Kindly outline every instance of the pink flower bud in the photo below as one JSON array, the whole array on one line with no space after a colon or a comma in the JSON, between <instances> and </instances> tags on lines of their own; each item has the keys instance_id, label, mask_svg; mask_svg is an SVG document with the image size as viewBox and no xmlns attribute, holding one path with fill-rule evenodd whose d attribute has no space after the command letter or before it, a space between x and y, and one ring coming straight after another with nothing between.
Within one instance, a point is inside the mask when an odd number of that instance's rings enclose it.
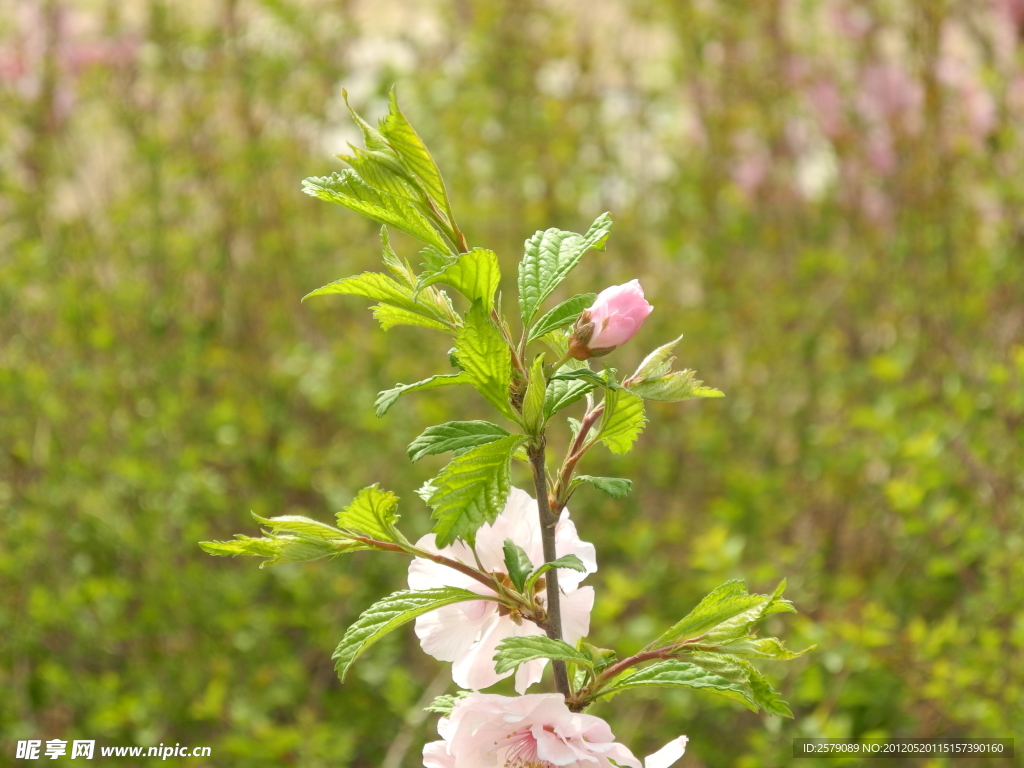
<instances>
[{"instance_id":1,"label":"pink flower bud","mask_svg":"<svg viewBox=\"0 0 1024 768\"><path fill-rule=\"evenodd\" d=\"M600 293L591 307L583 312L575 327L574 332L569 342L569 350L576 359L584 360L590 357L607 354L633 337L654 308L645 300L643 289L635 278L626 284L609 287Z\"/></svg>"}]
</instances>

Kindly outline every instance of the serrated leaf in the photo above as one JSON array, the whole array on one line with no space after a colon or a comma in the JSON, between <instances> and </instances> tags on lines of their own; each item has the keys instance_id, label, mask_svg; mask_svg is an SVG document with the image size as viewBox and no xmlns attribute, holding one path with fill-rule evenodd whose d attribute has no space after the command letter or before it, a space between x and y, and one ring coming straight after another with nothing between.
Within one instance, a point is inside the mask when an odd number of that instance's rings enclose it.
<instances>
[{"instance_id":1,"label":"serrated leaf","mask_svg":"<svg viewBox=\"0 0 1024 768\"><path fill-rule=\"evenodd\" d=\"M623 498L630 493L632 485L632 481L627 479L618 478L600 477L585 475L579 475L572 480L573 484L589 483L599 490L616 499Z\"/></svg>"},{"instance_id":2,"label":"serrated leaf","mask_svg":"<svg viewBox=\"0 0 1024 768\"><path fill-rule=\"evenodd\" d=\"M683 334L672 341L655 349L641 362L634 374L628 378L627 382L635 381L658 377L666 374L671 371L674 358L672 353L676 345L683 339Z\"/></svg>"},{"instance_id":3,"label":"serrated leaf","mask_svg":"<svg viewBox=\"0 0 1024 768\"><path fill-rule=\"evenodd\" d=\"M353 120L360 129L363 135L364 143L369 150L387 152L394 152L376 129L362 118L349 104L347 91L342 89L343 98ZM397 153L394 158L397 160Z\"/></svg>"},{"instance_id":4,"label":"serrated leaf","mask_svg":"<svg viewBox=\"0 0 1024 768\"><path fill-rule=\"evenodd\" d=\"M433 481L434 490L428 502L433 509L432 517L438 521L433 530L438 548L448 546L457 539L472 541L476 530L485 523L492 523L501 512L510 491L510 468L511 454L523 439L523 435L511 435L489 443L478 446L453 459Z\"/></svg>"},{"instance_id":5,"label":"serrated leaf","mask_svg":"<svg viewBox=\"0 0 1024 768\"><path fill-rule=\"evenodd\" d=\"M684 370L670 373L660 377L631 385L628 390L647 400L667 402L677 402L691 399L704 398L719 398L724 397L724 393L716 389L703 386L701 381L695 379L695 370Z\"/></svg>"},{"instance_id":6,"label":"serrated leaf","mask_svg":"<svg viewBox=\"0 0 1024 768\"><path fill-rule=\"evenodd\" d=\"M464 601L494 599L471 591L450 587L428 590L395 592L367 609L347 631L332 656L339 677L343 682L347 672L356 658L389 632L424 614L442 607Z\"/></svg>"},{"instance_id":7,"label":"serrated leaf","mask_svg":"<svg viewBox=\"0 0 1024 768\"><path fill-rule=\"evenodd\" d=\"M585 368L590 369L584 361L568 360L549 380L545 396L545 402L544 406L545 416L550 419L554 414L574 403L596 388L596 384L592 380L561 378L566 374ZM547 334L544 339L551 338Z\"/></svg>"},{"instance_id":8,"label":"serrated leaf","mask_svg":"<svg viewBox=\"0 0 1024 768\"><path fill-rule=\"evenodd\" d=\"M308 517L296 515L279 516L272 518L264 518L253 514L254 519L260 524L269 528L275 535L283 532L298 534L303 536L329 539L346 537L344 532L331 526Z\"/></svg>"},{"instance_id":9,"label":"serrated leaf","mask_svg":"<svg viewBox=\"0 0 1024 768\"><path fill-rule=\"evenodd\" d=\"M229 556L248 555L274 558L278 552L272 539L251 537L236 533L234 541L207 541L199 542L199 546L208 553L215 556Z\"/></svg>"},{"instance_id":10,"label":"serrated leaf","mask_svg":"<svg viewBox=\"0 0 1024 768\"><path fill-rule=\"evenodd\" d=\"M395 89L389 93L389 114L380 121L379 131L389 145L401 158L406 167L416 176L423 188L447 216L449 221L453 221L450 203L440 171L423 142L404 115L398 105Z\"/></svg>"},{"instance_id":11,"label":"serrated leaf","mask_svg":"<svg viewBox=\"0 0 1024 768\"><path fill-rule=\"evenodd\" d=\"M702 638L702 644L724 643L746 637L752 625L768 614L775 604L783 606L782 610L792 610L792 605L780 598L786 582L781 583L773 595L748 594L743 581L732 580L715 589L701 601L696 608L659 638L656 644L663 646L687 640Z\"/></svg>"},{"instance_id":12,"label":"serrated leaf","mask_svg":"<svg viewBox=\"0 0 1024 768\"><path fill-rule=\"evenodd\" d=\"M385 265L405 288L414 289L417 282L416 274L406 260L399 257L392 248L386 226L382 226L380 233L382 248L382 259Z\"/></svg>"},{"instance_id":13,"label":"serrated leaf","mask_svg":"<svg viewBox=\"0 0 1024 768\"><path fill-rule=\"evenodd\" d=\"M658 348L645 358L635 373L625 381L624 386L630 391L647 400L674 402L698 398L713 398L724 397L723 393L716 389L702 386L703 382L695 379L695 371L689 369L673 372L671 368L676 358L670 353L683 337L681 336L673 341Z\"/></svg>"},{"instance_id":14,"label":"serrated leaf","mask_svg":"<svg viewBox=\"0 0 1024 768\"><path fill-rule=\"evenodd\" d=\"M535 233L525 244L525 254L519 268L520 307L524 326L529 327L537 311L543 302L578 263L583 255L592 248L603 251L612 223L609 213L605 213L598 217L585 235L553 229Z\"/></svg>"},{"instance_id":15,"label":"serrated leaf","mask_svg":"<svg viewBox=\"0 0 1024 768\"><path fill-rule=\"evenodd\" d=\"M362 544L341 538L330 540L318 536L278 535L269 534L261 538L257 538L236 534L235 541L217 542L200 542L200 546L211 555L226 556L248 555L268 558L259 567L299 562L305 562L335 556L339 554L368 548Z\"/></svg>"},{"instance_id":16,"label":"serrated leaf","mask_svg":"<svg viewBox=\"0 0 1024 768\"><path fill-rule=\"evenodd\" d=\"M506 417L515 420L515 415L509 403L509 385L511 373L511 354L507 344L480 302L475 302L466 315L463 327L457 330L455 341L455 354L461 366L479 392Z\"/></svg>"},{"instance_id":17,"label":"serrated leaf","mask_svg":"<svg viewBox=\"0 0 1024 768\"><path fill-rule=\"evenodd\" d=\"M386 321L394 320L389 326L401 323L422 325L426 327L437 327L445 331L455 328L451 315L442 304L438 303L436 296L430 296L428 301L414 298L412 289L406 287L383 273L368 272L358 275L341 279L328 284L306 295L303 300L317 296L335 294L357 296L379 301L399 311L391 312L378 306L373 308L376 316L384 326ZM408 315L418 315L424 319L414 323Z\"/></svg>"},{"instance_id":18,"label":"serrated leaf","mask_svg":"<svg viewBox=\"0 0 1024 768\"><path fill-rule=\"evenodd\" d=\"M754 667L749 661L732 655L712 652L698 652L687 655L688 660L713 674L718 675L744 688L750 700L770 714L792 718L792 714L786 703L770 684L761 672Z\"/></svg>"},{"instance_id":19,"label":"serrated leaf","mask_svg":"<svg viewBox=\"0 0 1024 768\"><path fill-rule=\"evenodd\" d=\"M713 673L695 664L676 660L666 660L636 671L619 679L609 688L601 692L602 696L618 693L626 690L650 687L686 688L713 692L743 703L755 713L759 709L751 694L744 686Z\"/></svg>"},{"instance_id":20,"label":"serrated leaf","mask_svg":"<svg viewBox=\"0 0 1024 768\"><path fill-rule=\"evenodd\" d=\"M447 694L436 697L431 704L422 710L426 712L437 713L449 718L453 709L457 703L471 694L473 692L467 691L460 691L455 694Z\"/></svg>"},{"instance_id":21,"label":"serrated leaf","mask_svg":"<svg viewBox=\"0 0 1024 768\"><path fill-rule=\"evenodd\" d=\"M539 435L543 430L546 421L544 407L548 382L545 376L543 358L543 354L536 356L532 364L526 391L522 403L523 422L527 432L532 435Z\"/></svg>"},{"instance_id":22,"label":"serrated leaf","mask_svg":"<svg viewBox=\"0 0 1024 768\"><path fill-rule=\"evenodd\" d=\"M473 384L470 376L464 372L454 374L445 374L437 375L421 381L410 384L398 384L394 388L380 392L375 400L375 413L378 418L383 417L395 402L403 395L409 392L417 391L447 386L466 384Z\"/></svg>"},{"instance_id":23,"label":"serrated leaf","mask_svg":"<svg viewBox=\"0 0 1024 768\"><path fill-rule=\"evenodd\" d=\"M411 461L415 462L427 455L434 455L446 452L470 448L488 443L510 435L507 431L499 426L486 421L454 421L429 427L408 446L408 454Z\"/></svg>"},{"instance_id":24,"label":"serrated leaf","mask_svg":"<svg viewBox=\"0 0 1024 768\"><path fill-rule=\"evenodd\" d=\"M596 299L596 294L590 293L575 296L561 303L541 317L535 325L530 330L528 337L528 344L556 330L574 324L584 310L590 307Z\"/></svg>"},{"instance_id":25,"label":"serrated leaf","mask_svg":"<svg viewBox=\"0 0 1024 768\"><path fill-rule=\"evenodd\" d=\"M493 251L480 248L475 249L460 255L456 261L443 267L438 271L429 274L425 273L420 277L419 287L423 288L441 283L451 286L472 302L479 300L483 305L485 312L489 315L493 309L495 293L500 281L500 270L497 258Z\"/></svg>"},{"instance_id":26,"label":"serrated leaf","mask_svg":"<svg viewBox=\"0 0 1024 768\"><path fill-rule=\"evenodd\" d=\"M506 539L503 544L503 553L506 570L510 580L517 591L523 592L528 577L533 570L533 565L525 551L510 539Z\"/></svg>"},{"instance_id":27,"label":"serrated leaf","mask_svg":"<svg viewBox=\"0 0 1024 768\"><path fill-rule=\"evenodd\" d=\"M446 324L422 314L411 312L407 310L383 304L371 306L374 318L380 323L382 330L387 331L396 326L402 325L407 326L416 326L444 332L448 332L452 329Z\"/></svg>"},{"instance_id":28,"label":"serrated leaf","mask_svg":"<svg viewBox=\"0 0 1024 768\"><path fill-rule=\"evenodd\" d=\"M799 652L794 652L785 647L778 638L770 637L766 638L745 638L719 646L721 652L740 657L753 658L763 658L777 660L790 660L801 656L816 648L813 645Z\"/></svg>"},{"instance_id":29,"label":"serrated leaf","mask_svg":"<svg viewBox=\"0 0 1024 768\"><path fill-rule=\"evenodd\" d=\"M628 391L608 389L605 396L605 411L600 424L599 438L614 454L627 454L646 424L646 420L642 398Z\"/></svg>"},{"instance_id":30,"label":"serrated leaf","mask_svg":"<svg viewBox=\"0 0 1024 768\"><path fill-rule=\"evenodd\" d=\"M366 150L352 146L353 155L338 155L337 157L349 164L363 181L382 192L406 200L415 205L423 200L423 195L416 183L408 174L392 152Z\"/></svg>"},{"instance_id":31,"label":"serrated leaf","mask_svg":"<svg viewBox=\"0 0 1024 768\"><path fill-rule=\"evenodd\" d=\"M587 668L592 668L591 660L564 641L552 639L545 636L522 636L518 637L507 637L498 644L494 658L496 673L502 674L511 670L526 662L538 659L564 660Z\"/></svg>"},{"instance_id":32,"label":"serrated leaf","mask_svg":"<svg viewBox=\"0 0 1024 768\"><path fill-rule=\"evenodd\" d=\"M380 489L377 483L359 491L351 503L336 515L339 528L357 532L377 540L394 543L402 539L395 526L399 516L396 511L399 499L394 493Z\"/></svg>"},{"instance_id":33,"label":"serrated leaf","mask_svg":"<svg viewBox=\"0 0 1024 768\"><path fill-rule=\"evenodd\" d=\"M352 170L346 169L324 177L311 177L303 180L303 192L319 199L338 204L364 215L379 223L394 227L423 242L443 250L450 248L445 240L426 217L409 201L374 188L365 182Z\"/></svg>"}]
</instances>

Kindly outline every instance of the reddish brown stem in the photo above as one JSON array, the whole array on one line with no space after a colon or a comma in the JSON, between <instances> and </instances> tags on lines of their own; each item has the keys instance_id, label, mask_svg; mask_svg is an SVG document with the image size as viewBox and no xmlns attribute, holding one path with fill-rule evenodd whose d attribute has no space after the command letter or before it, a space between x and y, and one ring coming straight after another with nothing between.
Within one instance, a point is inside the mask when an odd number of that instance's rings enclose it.
<instances>
[{"instance_id":1,"label":"reddish brown stem","mask_svg":"<svg viewBox=\"0 0 1024 768\"><path fill-rule=\"evenodd\" d=\"M397 544L376 540L370 537L356 535L352 535L352 538L376 549L411 554L417 557L428 559L456 570L476 580L491 589L497 591L494 577L461 562L438 554L416 548L407 549Z\"/></svg>"}]
</instances>

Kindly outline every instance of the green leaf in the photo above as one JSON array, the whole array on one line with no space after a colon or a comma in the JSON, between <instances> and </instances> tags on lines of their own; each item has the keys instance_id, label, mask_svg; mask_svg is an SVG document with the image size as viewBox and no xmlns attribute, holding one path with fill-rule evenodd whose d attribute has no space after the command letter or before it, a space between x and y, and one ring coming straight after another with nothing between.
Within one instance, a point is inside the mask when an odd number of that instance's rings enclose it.
<instances>
[{"instance_id":1,"label":"green leaf","mask_svg":"<svg viewBox=\"0 0 1024 768\"><path fill-rule=\"evenodd\" d=\"M538 659L564 660L588 668L592 668L591 660L564 641L552 639L545 636L507 637L498 644L494 658L496 673L501 674L514 669L523 663Z\"/></svg>"},{"instance_id":2,"label":"green leaf","mask_svg":"<svg viewBox=\"0 0 1024 768\"><path fill-rule=\"evenodd\" d=\"M674 372L658 378L637 383L629 387L630 391L647 400L670 402L675 402L700 398L719 398L724 397L724 393L716 389L703 386L701 381L695 379L695 371L687 369L682 371Z\"/></svg>"},{"instance_id":3,"label":"green leaf","mask_svg":"<svg viewBox=\"0 0 1024 768\"><path fill-rule=\"evenodd\" d=\"M427 379L411 384L399 384L389 390L385 390L379 393L375 402L375 413L378 418L383 417L400 396L409 392L417 391L447 386L465 384L472 384L472 379L467 373L461 372L456 374L448 374L436 375Z\"/></svg>"},{"instance_id":4,"label":"green leaf","mask_svg":"<svg viewBox=\"0 0 1024 768\"><path fill-rule=\"evenodd\" d=\"M387 143L374 127L365 121L349 104L347 91L342 89L343 98L353 120L361 130L366 148L372 151L391 152L394 156L397 163L398 155L389 147Z\"/></svg>"},{"instance_id":5,"label":"green leaf","mask_svg":"<svg viewBox=\"0 0 1024 768\"><path fill-rule=\"evenodd\" d=\"M535 570L530 575L525 584L525 594L531 594L538 579L545 573L550 570L558 568L563 568L586 573L586 567L579 557L575 555L569 554L552 561L544 563Z\"/></svg>"},{"instance_id":6,"label":"green leaf","mask_svg":"<svg viewBox=\"0 0 1024 768\"><path fill-rule=\"evenodd\" d=\"M546 418L551 418L554 414L574 403L596 388L596 384L589 379L567 378L562 377L579 370L590 368L584 361L568 360L549 380L545 396L544 410Z\"/></svg>"},{"instance_id":7,"label":"green leaf","mask_svg":"<svg viewBox=\"0 0 1024 768\"><path fill-rule=\"evenodd\" d=\"M578 644L578 650L590 659L593 668L597 673L618 661L616 651L597 647L585 642L581 641Z\"/></svg>"},{"instance_id":8,"label":"green leaf","mask_svg":"<svg viewBox=\"0 0 1024 768\"><path fill-rule=\"evenodd\" d=\"M572 482L573 485L585 483L590 483L603 492L616 499L623 498L630 493L632 485L632 481L627 479L618 478L600 477L585 475L581 475L574 478Z\"/></svg>"},{"instance_id":9,"label":"green leaf","mask_svg":"<svg viewBox=\"0 0 1024 768\"><path fill-rule=\"evenodd\" d=\"M416 183L405 170L393 152L367 150L352 146L353 155L338 155L337 157L350 165L361 180L380 191L389 195L404 199L415 205L422 203L423 195Z\"/></svg>"},{"instance_id":10,"label":"green leaf","mask_svg":"<svg viewBox=\"0 0 1024 768\"><path fill-rule=\"evenodd\" d=\"M450 285L472 302L479 300L483 305L485 312L489 315L493 308L494 296L500 281L500 270L497 258L493 251L479 248L474 249L459 256L457 260L438 271L421 276L419 287L423 288L439 283Z\"/></svg>"},{"instance_id":11,"label":"green leaf","mask_svg":"<svg viewBox=\"0 0 1024 768\"><path fill-rule=\"evenodd\" d=\"M654 350L643 360L634 373L627 381L629 382L659 377L664 375L671 371L675 357L671 354L675 347L682 339L682 334L674 340Z\"/></svg>"},{"instance_id":12,"label":"green leaf","mask_svg":"<svg viewBox=\"0 0 1024 768\"><path fill-rule=\"evenodd\" d=\"M384 264L392 273L406 288L414 289L417 282L416 274L406 260L399 258L391 246L389 236L386 226L382 226L380 233L382 248L382 259Z\"/></svg>"},{"instance_id":13,"label":"green leaf","mask_svg":"<svg viewBox=\"0 0 1024 768\"><path fill-rule=\"evenodd\" d=\"M541 317L529 332L528 343L532 342L553 331L574 324L584 310L590 307L596 298L596 294L590 293L575 296L561 303Z\"/></svg>"},{"instance_id":14,"label":"green leaf","mask_svg":"<svg viewBox=\"0 0 1024 768\"><path fill-rule=\"evenodd\" d=\"M237 534L234 541L218 542L214 541L200 542L200 547L210 554L218 556L227 556L248 555L268 558L260 567L298 562L305 562L333 556L343 553L370 548L360 543L340 538L329 540L319 536L277 535L269 534L261 538L255 538Z\"/></svg>"},{"instance_id":15,"label":"green leaf","mask_svg":"<svg viewBox=\"0 0 1024 768\"><path fill-rule=\"evenodd\" d=\"M425 145L402 112L397 101L394 87L389 94L389 114L380 121L379 131L392 149L398 153L407 169L413 173L427 193L448 217L449 221L454 221L448 196L439 169Z\"/></svg>"},{"instance_id":16,"label":"green leaf","mask_svg":"<svg viewBox=\"0 0 1024 768\"><path fill-rule=\"evenodd\" d=\"M351 530L377 540L394 543L403 540L395 525L400 516L396 512L399 499L394 493L380 489L377 483L359 491L349 506L337 514L336 518L339 528Z\"/></svg>"},{"instance_id":17,"label":"green leaf","mask_svg":"<svg viewBox=\"0 0 1024 768\"><path fill-rule=\"evenodd\" d=\"M704 598L693 611L661 636L656 642L660 647L688 640L701 639L702 644L719 644L746 637L754 623L770 613L793 610L791 604L780 599L785 582L770 596L747 593L744 582L740 580L731 580L717 588Z\"/></svg>"},{"instance_id":18,"label":"green leaf","mask_svg":"<svg viewBox=\"0 0 1024 768\"><path fill-rule=\"evenodd\" d=\"M545 411L544 406L546 398L547 382L544 370L543 353L536 356L532 364L526 391L522 404L523 422L528 434L533 435L541 435L545 425Z\"/></svg>"},{"instance_id":19,"label":"green leaf","mask_svg":"<svg viewBox=\"0 0 1024 768\"><path fill-rule=\"evenodd\" d=\"M533 570L533 565L525 551L510 539L505 539L503 546L504 562L510 580L517 591L523 592L528 577Z\"/></svg>"},{"instance_id":20,"label":"green leaf","mask_svg":"<svg viewBox=\"0 0 1024 768\"><path fill-rule=\"evenodd\" d=\"M799 652L794 652L785 647L778 638L770 637L766 638L746 638L718 646L721 652L740 657L757 658L764 658L776 660L790 660L801 656L816 648L813 645Z\"/></svg>"},{"instance_id":21,"label":"green leaf","mask_svg":"<svg viewBox=\"0 0 1024 768\"><path fill-rule=\"evenodd\" d=\"M509 435L507 431L497 425L484 421L452 421L440 425L429 427L408 446L408 454L411 461L415 462L427 455L432 455L469 448L489 443Z\"/></svg>"},{"instance_id":22,"label":"green leaf","mask_svg":"<svg viewBox=\"0 0 1024 768\"><path fill-rule=\"evenodd\" d=\"M253 514L254 519L260 524L269 528L274 534L285 533L293 533L303 536L327 539L346 538L344 532L324 523L307 517L295 515L282 516L271 518L264 518Z\"/></svg>"},{"instance_id":23,"label":"green leaf","mask_svg":"<svg viewBox=\"0 0 1024 768\"><path fill-rule=\"evenodd\" d=\"M450 587L429 590L395 592L367 609L347 631L333 654L335 665L339 677L343 682L347 672L356 658L389 632L424 614L442 607L464 601L495 599L466 590Z\"/></svg>"},{"instance_id":24,"label":"green leaf","mask_svg":"<svg viewBox=\"0 0 1024 768\"><path fill-rule=\"evenodd\" d=\"M433 319L422 314L383 304L379 304L371 307L374 317L380 324L383 330L387 331L396 326L402 325L409 326L417 326L447 332L451 330L450 326L440 321Z\"/></svg>"},{"instance_id":25,"label":"green leaf","mask_svg":"<svg viewBox=\"0 0 1024 768\"><path fill-rule=\"evenodd\" d=\"M509 402L509 385L511 373L511 354L508 346L481 303L476 301L466 315L464 326L457 331L455 339L455 354L461 366L479 392L506 417L517 420Z\"/></svg>"},{"instance_id":26,"label":"green leaf","mask_svg":"<svg viewBox=\"0 0 1024 768\"><path fill-rule=\"evenodd\" d=\"M646 400L673 402L699 398L715 398L724 397L723 393L716 389L702 386L702 382L695 379L695 372L689 369L681 371L673 372L671 368L676 358L670 354L674 348L683 337L681 336L673 341L654 350L640 365L635 373L624 382L624 386L630 391Z\"/></svg>"},{"instance_id":27,"label":"green leaf","mask_svg":"<svg viewBox=\"0 0 1024 768\"><path fill-rule=\"evenodd\" d=\"M520 307L524 326L529 327L537 311L542 303L577 264L583 255L592 248L602 251L610 232L612 222L607 212L598 217L585 236L552 228L538 233L525 242L525 254L519 268Z\"/></svg>"},{"instance_id":28,"label":"green leaf","mask_svg":"<svg viewBox=\"0 0 1024 768\"><path fill-rule=\"evenodd\" d=\"M646 423L643 401L639 396L627 391L608 389L605 396L605 411L602 418L599 431L599 438L614 454L624 454L630 451L634 442L642 431Z\"/></svg>"},{"instance_id":29,"label":"green leaf","mask_svg":"<svg viewBox=\"0 0 1024 768\"><path fill-rule=\"evenodd\" d=\"M655 687L686 688L713 692L743 703L754 712L758 712L758 705L751 694L744 686L713 673L695 664L676 660L667 660L652 665L621 677L610 687L603 690L600 695L605 696L632 689Z\"/></svg>"},{"instance_id":30,"label":"green leaf","mask_svg":"<svg viewBox=\"0 0 1024 768\"><path fill-rule=\"evenodd\" d=\"M381 311L381 306L374 307L374 313L385 329L399 323L420 325L448 330L455 328L451 316L454 312L448 313L443 305L438 303L436 296L430 296L428 301L415 299L411 290L383 273L366 272L359 275L341 279L321 287L303 297L303 301L311 297L333 294L359 296L382 302L397 311ZM409 315L421 316L423 321L413 322ZM391 320L390 325L384 324Z\"/></svg>"},{"instance_id":31,"label":"green leaf","mask_svg":"<svg viewBox=\"0 0 1024 768\"><path fill-rule=\"evenodd\" d=\"M455 458L446 466L432 483L434 489L428 502L433 509L432 517L438 521L433 530L437 535L436 545L443 548L459 538L472 542L476 530L485 523L492 523L501 512L510 491L510 468L511 454L523 439L523 435L512 435L478 446Z\"/></svg>"},{"instance_id":32,"label":"green leaf","mask_svg":"<svg viewBox=\"0 0 1024 768\"><path fill-rule=\"evenodd\" d=\"M743 687L751 701L769 714L792 718L792 714L785 702L760 671L747 660L726 654L713 652L695 652L687 656L688 660L709 672L715 674Z\"/></svg>"},{"instance_id":33,"label":"green leaf","mask_svg":"<svg viewBox=\"0 0 1024 768\"><path fill-rule=\"evenodd\" d=\"M455 694L447 694L436 697L431 704L425 707L423 711L427 712L438 713L446 717L450 717L453 709L457 703L471 694L471 691L460 691Z\"/></svg>"},{"instance_id":34,"label":"green leaf","mask_svg":"<svg viewBox=\"0 0 1024 768\"><path fill-rule=\"evenodd\" d=\"M382 224L393 226L423 242L443 250L448 250L449 246L427 218L409 201L374 188L365 182L352 170L347 169L324 177L311 177L303 180L303 192L319 199L336 203L362 214Z\"/></svg>"}]
</instances>

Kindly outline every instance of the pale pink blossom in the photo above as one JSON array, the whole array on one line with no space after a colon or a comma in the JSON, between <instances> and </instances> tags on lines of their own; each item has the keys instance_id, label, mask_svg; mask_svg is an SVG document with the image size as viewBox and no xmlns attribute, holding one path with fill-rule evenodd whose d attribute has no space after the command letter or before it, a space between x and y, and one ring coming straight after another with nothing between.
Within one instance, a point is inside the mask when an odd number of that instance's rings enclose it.
<instances>
[{"instance_id":1,"label":"pale pink blossom","mask_svg":"<svg viewBox=\"0 0 1024 768\"><path fill-rule=\"evenodd\" d=\"M687 737L681 735L641 763L625 746L614 741L614 735L606 722L595 716L571 712L560 694L539 694L511 697L475 693L457 702L450 717L439 720L438 730L443 740L427 744L423 750L425 768L610 768L625 766L632 768L670 768L685 752Z\"/></svg>"},{"instance_id":2,"label":"pale pink blossom","mask_svg":"<svg viewBox=\"0 0 1024 768\"><path fill-rule=\"evenodd\" d=\"M570 342L570 350L577 360L604 354L630 340L636 333L653 308L645 299L644 293L639 281L635 279L625 284L606 288L597 296L593 305L582 313Z\"/></svg>"},{"instance_id":3,"label":"pale pink blossom","mask_svg":"<svg viewBox=\"0 0 1024 768\"><path fill-rule=\"evenodd\" d=\"M496 674L493 659L499 642L507 637L545 634L534 623L503 611L493 600L465 602L441 608L416 619L415 630L425 652L441 660L453 662L452 678L461 688L477 690L488 687L513 673ZM510 539L522 548L536 567L544 562L537 502L523 490L513 488L502 512L493 524L481 526L476 535L476 553L483 568L492 573L505 574L503 551L504 540ZM556 553L558 557L571 554L579 557L586 569L586 573L565 569L558 570L564 640L572 644L589 633L590 614L594 600L593 587L579 587L581 580L597 570L595 549L592 544L581 541L567 509L563 509L555 530ZM494 592L481 583L457 571L432 561L416 557L409 567L408 582L411 589L420 590L453 586L492 596ZM466 543L458 541L442 549L437 549L435 536L431 534L420 539L416 546L476 566L475 554ZM537 660L521 665L516 672L515 687L521 693L541 679L546 660ZM546 600L541 589L535 597L542 606Z\"/></svg>"}]
</instances>

